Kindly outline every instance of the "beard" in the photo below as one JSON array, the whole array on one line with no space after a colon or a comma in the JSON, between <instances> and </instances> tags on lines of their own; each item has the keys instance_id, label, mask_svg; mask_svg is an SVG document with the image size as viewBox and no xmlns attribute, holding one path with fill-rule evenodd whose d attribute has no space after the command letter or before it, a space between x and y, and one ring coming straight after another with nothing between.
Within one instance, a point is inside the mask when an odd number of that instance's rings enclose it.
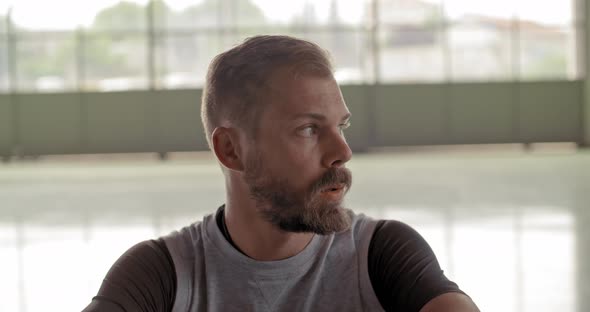
<instances>
[{"instance_id":1,"label":"beard","mask_svg":"<svg viewBox=\"0 0 590 312\"><path fill-rule=\"evenodd\" d=\"M321 193L327 187L334 184L340 184L345 185L345 193L350 189L353 177L347 168L338 168L334 167L329 169L305 190L297 192L287 179L281 179L264 170L261 155L255 155L247 160L244 173L244 178L249 187L251 197L257 202L258 210L264 219L277 226L282 230L290 232L309 232L322 235L343 231L350 228L352 216L349 210L343 208L341 200L326 200Z\"/></svg>"}]
</instances>

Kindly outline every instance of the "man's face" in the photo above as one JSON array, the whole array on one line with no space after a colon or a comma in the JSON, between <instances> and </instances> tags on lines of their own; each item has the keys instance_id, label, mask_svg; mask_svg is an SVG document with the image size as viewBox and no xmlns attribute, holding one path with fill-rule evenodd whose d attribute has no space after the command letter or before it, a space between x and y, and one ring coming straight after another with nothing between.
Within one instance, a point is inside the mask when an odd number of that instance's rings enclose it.
<instances>
[{"instance_id":1,"label":"man's face","mask_svg":"<svg viewBox=\"0 0 590 312\"><path fill-rule=\"evenodd\" d=\"M259 120L256 141L248 141L244 178L250 189L250 194L258 203L260 213L268 220L283 230L293 232L311 232L319 234L325 234L342 231L349 228L351 222L349 214L342 206L343 197L351 185L351 173L344 165L351 157L351 151L345 140L342 132L349 124L350 114L344 102L337 84L332 77L301 76L293 78L283 72L275 75L263 110Z\"/></svg>"}]
</instances>

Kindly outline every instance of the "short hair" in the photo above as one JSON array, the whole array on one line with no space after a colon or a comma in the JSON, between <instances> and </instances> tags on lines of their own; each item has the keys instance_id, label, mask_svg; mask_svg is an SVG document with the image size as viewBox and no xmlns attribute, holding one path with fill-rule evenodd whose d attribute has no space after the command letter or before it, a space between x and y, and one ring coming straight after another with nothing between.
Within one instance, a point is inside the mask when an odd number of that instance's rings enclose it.
<instances>
[{"instance_id":1,"label":"short hair","mask_svg":"<svg viewBox=\"0 0 590 312\"><path fill-rule=\"evenodd\" d=\"M328 52L312 42L288 36L270 35L262 35L248 38L238 45L216 56L209 66L202 98L201 109L201 116L209 146L213 149L211 138L213 130L224 122L229 121L232 125L242 129L253 138L257 137L255 125L259 122L258 117L264 104L262 93L269 83L272 75L280 69L288 69L294 78L300 75L311 75L323 77L333 77L333 69Z\"/></svg>"}]
</instances>

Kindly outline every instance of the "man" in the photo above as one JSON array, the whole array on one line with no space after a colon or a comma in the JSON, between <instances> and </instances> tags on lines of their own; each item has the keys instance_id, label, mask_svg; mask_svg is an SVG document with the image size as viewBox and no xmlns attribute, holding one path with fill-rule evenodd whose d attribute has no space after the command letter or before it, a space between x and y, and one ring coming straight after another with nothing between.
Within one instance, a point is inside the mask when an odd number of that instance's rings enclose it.
<instances>
[{"instance_id":1,"label":"man","mask_svg":"<svg viewBox=\"0 0 590 312\"><path fill-rule=\"evenodd\" d=\"M349 126L350 115L337 84L326 52L313 43L285 36L256 36L217 56L210 65L202 102L202 119L209 144L220 164L225 178L226 193L225 204L203 220L157 240L146 241L131 248L113 266L104 280L98 294L84 311L379 311L466 312L479 311L474 303L452 282L445 277L431 249L418 233L408 226L396 221L372 220L342 207L343 196L351 188L351 173L345 166L352 154L342 132Z\"/></svg>"}]
</instances>

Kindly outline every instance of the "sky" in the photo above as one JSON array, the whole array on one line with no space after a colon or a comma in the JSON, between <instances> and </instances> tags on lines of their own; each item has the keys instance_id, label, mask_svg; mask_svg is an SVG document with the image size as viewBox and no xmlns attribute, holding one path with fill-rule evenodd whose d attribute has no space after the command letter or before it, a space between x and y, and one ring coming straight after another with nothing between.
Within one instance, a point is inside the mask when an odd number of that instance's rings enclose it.
<instances>
[{"instance_id":1,"label":"sky","mask_svg":"<svg viewBox=\"0 0 590 312\"><path fill-rule=\"evenodd\" d=\"M0 0L0 12L6 12L11 6L13 10L13 19L17 24L34 29L73 29L79 26L86 26L92 23L93 18L97 12L104 8L116 4L120 0L95 0L91 1L69 0L54 0L50 1L30 0ZM572 21L572 0L473 0L421 0L426 2L437 3L444 1L444 6L448 16L455 18L468 13L484 14L489 16L509 18L517 14L520 18L552 24L565 24ZM292 16L300 11L305 2L313 2L316 7L316 11L320 18L326 17L331 0L291 0L287 1L265 0L251 0L263 9L266 16L273 20L287 20ZM362 17L365 0L338 0L340 12L343 19L353 22L359 21ZM177 10L200 2L203 0L166 0L169 6ZM126 0L138 3L146 4L149 0Z\"/></svg>"}]
</instances>

